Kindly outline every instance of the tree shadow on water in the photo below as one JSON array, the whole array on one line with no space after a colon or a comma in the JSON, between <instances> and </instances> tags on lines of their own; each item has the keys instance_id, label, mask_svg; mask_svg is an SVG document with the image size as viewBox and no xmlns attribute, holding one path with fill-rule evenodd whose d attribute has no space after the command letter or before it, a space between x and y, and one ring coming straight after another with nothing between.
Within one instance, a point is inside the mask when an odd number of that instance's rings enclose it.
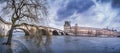
<instances>
[{"instance_id":1,"label":"tree shadow on water","mask_svg":"<svg viewBox=\"0 0 120 53\"><path fill-rule=\"evenodd\" d=\"M0 53L31 53L29 51L24 44L17 40L13 40L11 45L6 45L0 44Z\"/></svg>"},{"instance_id":2,"label":"tree shadow on water","mask_svg":"<svg viewBox=\"0 0 120 53\"><path fill-rule=\"evenodd\" d=\"M0 38L0 53L13 53L11 46L12 45L4 45L2 44L4 40L4 38Z\"/></svg>"},{"instance_id":3,"label":"tree shadow on water","mask_svg":"<svg viewBox=\"0 0 120 53\"><path fill-rule=\"evenodd\" d=\"M13 53L11 46L10 46L6 45L8 46L1 44L0 45L0 53Z\"/></svg>"},{"instance_id":4,"label":"tree shadow on water","mask_svg":"<svg viewBox=\"0 0 120 53\"><path fill-rule=\"evenodd\" d=\"M17 40L12 41L16 43L13 45L15 45L13 49L14 53L30 53L26 46L24 44Z\"/></svg>"}]
</instances>

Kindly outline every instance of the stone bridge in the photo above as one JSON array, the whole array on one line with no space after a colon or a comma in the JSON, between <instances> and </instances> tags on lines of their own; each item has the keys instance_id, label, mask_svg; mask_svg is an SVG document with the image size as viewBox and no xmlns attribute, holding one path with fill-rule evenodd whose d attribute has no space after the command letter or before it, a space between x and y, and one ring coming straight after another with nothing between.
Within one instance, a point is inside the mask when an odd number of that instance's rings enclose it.
<instances>
[{"instance_id":1,"label":"stone bridge","mask_svg":"<svg viewBox=\"0 0 120 53\"><path fill-rule=\"evenodd\" d=\"M31 24L22 23L22 24L17 25L16 24L15 29L19 29L25 32L25 35L35 35L37 33L41 33L43 35L49 35L47 34L54 35L65 35L66 33L62 30L55 28L44 26L38 26ZM11 23L9 22L7 22L0 17L0 34L5 35L6 35L8 31L9 31L11 27Z\"/></svg>"}]
</instances>

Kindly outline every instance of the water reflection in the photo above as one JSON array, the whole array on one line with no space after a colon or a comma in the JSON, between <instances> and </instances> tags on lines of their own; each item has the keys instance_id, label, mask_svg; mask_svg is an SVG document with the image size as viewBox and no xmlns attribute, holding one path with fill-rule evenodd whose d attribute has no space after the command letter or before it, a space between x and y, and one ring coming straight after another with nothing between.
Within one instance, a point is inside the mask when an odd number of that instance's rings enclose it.
<instances>
[{"instance_id":1,"label":"water reflection","mask_svg":"<svg viewBox=\"0 0 120 53\"><path fill-rule=\"evenodd\" d=\"M71 36L42 36L42 39L34 39L38 37L33 38L32 36L31 40L29 37L27 40L27 36L20 36L18 37L14 36L12 43L13 41L13 43L10 48L6 47L0 45L0 50L3 50L1 51L0 52L1 53L7 53L8 49L9 51L9 53L120 53L120 45L119 47L120 43L120 38L105 38L91 37L87 37ZM1 39L0 42L2 41ZM20 35L22 35L21 33Z\"/></svg>"},{"instance_id":2,"label":"water reflection","mask_svg":"<svg viewBox=\"0 0 120 53\"><path fill-rule=\"evenodd\" d=\"M50 48L50 44L52 44L52 37L48 36L47 38L46 36L45 46L45 50L46 52L44 53L53 53L53 51L51 47Z\"/></svg>"},{"instance_id":3,"label":"water reflection","mask_svg":"<svg viewBox=\"0 0 120 53\"><path fill-rule=\"evenodd\" d=\"M36 37L30 39L30 37L28 36L25 36L17 38L17 40L19 40L25 44L25 46L27 46L30 52L33 53L53 53L53 52L50 46L52 43L52 37L50 36L42 36L42 39L36 39ZM16 39L16 37L14 38ZM32 50L33 50L33 51L32 52Z\"/></svg>"},{"instance_id":4,"label":"water reflection","mask_svg":"<svg viewBox=\"0 0 120 53\"><path fill-rule=\"evenodd\" d=\"M35 44L35 46L39 47L37 49L39 50L38 53L53 53L53 51L51 47L52 41L52 37L50 36L44 36L43 35L42 40L38 41L40 40L36 40L40 43L39 44Z\"/></svg>"}]
</instances>

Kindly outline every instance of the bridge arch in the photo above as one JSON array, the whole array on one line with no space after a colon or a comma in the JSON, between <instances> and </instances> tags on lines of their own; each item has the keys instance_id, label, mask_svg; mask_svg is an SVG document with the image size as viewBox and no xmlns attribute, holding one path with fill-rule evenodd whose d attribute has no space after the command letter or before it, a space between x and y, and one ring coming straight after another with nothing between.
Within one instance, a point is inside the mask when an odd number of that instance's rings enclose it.
<instances>
[{"instance_id":1,"label":"bridge arch","mask_svg":"<svg viewBox=\"0 0 120 53\"><path fill-rule=\"evenodd\" d=\"M58 35L60 34L56 31L58 30L54 30L52 33L52 35Z\"/></svg>"},{"instance_id":2,"label":"bridge arch","mask_svg":"<svg viewBox=\"0 0 120 53\"><path fill-rule=\"evenodd\" d=\"M65 35L62 31L61 33L60 31L61 35Z\"/></svg>"},{"instance_id":3,"label":"bridge arch","mask_svg":"<svg viewBox=\"0 0 120 53\"><path fill-rule=\"evenodd\" d=\"M22 30L25 34L25 36L26 36L30 35L29 31L26 30L22 28L16 28L13 30L18 29Z\"/></svg>"},{"instance_id":4,"label":"bridge arch","mask_svg":"<svg viewBox=\"0 0 120 53\"><path fill-rule=\"evenodd\" d=\"M47 35L48 32L44 29L39 29L42 35Z\"/></svg>"}]
</instances>

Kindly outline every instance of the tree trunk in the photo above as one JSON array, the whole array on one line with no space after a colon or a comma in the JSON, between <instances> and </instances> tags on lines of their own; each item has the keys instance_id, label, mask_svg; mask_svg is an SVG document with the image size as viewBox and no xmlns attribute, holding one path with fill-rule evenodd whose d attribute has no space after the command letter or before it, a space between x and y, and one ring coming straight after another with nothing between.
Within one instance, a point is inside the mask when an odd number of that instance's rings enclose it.
<instances>
[{"instance_id":1,"label":"tree trunk","mask_svg":"<svg viewBox=\"0 0 120 53\"><path fill-rule=\"evenodd\" d=\"M14 25L12 25L10 30L9 30L7 35L8 37L8 39L6 45L11 45L12 38L13 28L14 30Z\"/></svg>"}]
</instances>

